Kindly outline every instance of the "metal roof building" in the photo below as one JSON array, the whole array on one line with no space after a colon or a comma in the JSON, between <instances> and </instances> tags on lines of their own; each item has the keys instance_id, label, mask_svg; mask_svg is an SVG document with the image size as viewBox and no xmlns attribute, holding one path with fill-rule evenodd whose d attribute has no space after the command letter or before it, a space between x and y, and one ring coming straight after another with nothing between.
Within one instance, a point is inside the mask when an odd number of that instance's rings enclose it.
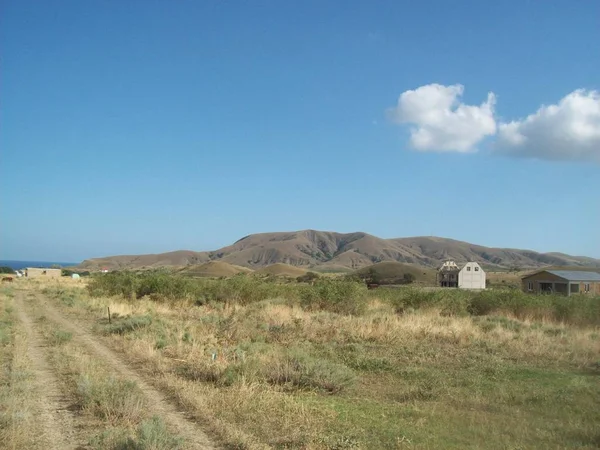
<instances>
[{"instance_id":1,"label":"metal roof building","mask_svg":"<svg viewBox=\"0 0 600 450\"><path fill-rule=\"evenodd\" d=\"M600 273L594 272L583 271L579 271L553 270L547 270L547 272L570 281L600 281Z\"/></svg>"},{"instance_id":2,"label":"metal roof building","mask_svg":"<svg viewBox=\"0 0 600 450\"><path fill-rule=\"evenodd\" d=\"M538 271L522 277L522 287L523 291L533 293L552 293L563 294L569 296L573 294L583 294L600 295L600 273L592 271L576 270L556 270L548 269Z\"/></svg>"}]
</instances>

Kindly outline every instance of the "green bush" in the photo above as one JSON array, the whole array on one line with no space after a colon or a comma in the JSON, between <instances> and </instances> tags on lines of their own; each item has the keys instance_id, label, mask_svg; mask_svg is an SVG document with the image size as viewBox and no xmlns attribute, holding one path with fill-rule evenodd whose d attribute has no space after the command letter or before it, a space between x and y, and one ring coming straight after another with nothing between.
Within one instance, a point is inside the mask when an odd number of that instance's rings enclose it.
<instances>
[{"instance_id":1,"label":"green bush","mask_svg":"<svg viewBox=\"0 0 600 450\"><path fill-rule=\"evenodd\" d=\"M61 276L71 277L73 274L77 274L82 277L85 276L90 276L90 272L88 271L76 271L68 269L62 269L61 274Z\"/></svg>"},{"instance_id":2,"label":"green bush","mask_svg":"<svg viewBox=\"0 0 600 450\"><path fill-rule=\"evenodd\" d=\"M319 274L309 271L309 272L296 278L296 281L300 283L309 283L314 281L320 278Z\"/></svg>"},{"instance_id":3,"label":"green bush","mask_svg":"<svg viewBox=\"0 0 600 450\"><path fill-rule=\"evenodd\" d=\"M441 289L431 291L417 288L407 287L408 288L384 289L378 289L375 295L390 302L397 313L401 314L407 311L420 309L435 308L439 309L444 315L466 315L469 295L467 292L455 289Z\"/></svg>"},{"instance_id":4,"label":"green bush","mask_svg":"<svg viewBox=\"0 0 600 450\"><path fill-rule=\"evenodd\" d=\"M147 296L156 301L184 299L197 304L230 302L245 305L281 297L289 301L299 301L304 308L310 310L322 310L342 314L358 315L364 313L369 298L378 298L390 302L397 313L426 308L437 308L442 315L487 315L499 312L509 313L519 318L548 319L575 324L600 325L600 300L596 297L577 295L566 297L555 295L529 295L518 290L500 289L491 289L483 291L472 291L457 289L441 289L429 290L409 287L395 288L384 288L368 291L365 282L355 277L345 277L341 279L319 278L310 277L313 281L312 285L271 281L243 274L221 279L191 279L161 271L139 273L129 272L115 272L94 275L88 286L90 294L94 296L120 295L133 299ZM61 297L65 295L65 289L55 289L43 291L52 296ZM72 303L75 298L64 298L66 304Z\"/></svg>"},{"instance_id":5,"label":"green bush","mask_svg":"<svg viewBox=\"0 0 600 450\"><path fill-rule=\"evenodd\" d=\"M173 450L179 449L183 444L183 440L179 437L171 434L162 420L159 417L155 416L147 420L142 421L138 427L134 436L126 429L120 428L107 430L92 439L90 443L92 448L100 450Z\"/></svg>"},{"instance_id":6,"label":"green bush","mask_svg":"<svg viewBox=\"0 0 600 450\"><path fill-rule=\"evenodd\" d=\"M323 359L312 356L300 350L291 350L275 363L264 367L264 373L268 381L274 384L291 386L297 388L322 390L331 393L337 393L353 384L356 378L354 372L346 366Z\"/></svg>"},{"instance_id":7,"label":"green bush","mask_svg":"<svg viewBox=\"0 0 600 450\"><path fill-rule=\"evenodd\" d=\"M323 310L341 314L358 315L363 314L367 307L367 288L364 283L360 283L352 281L329 279L320 279L311 286L305 286L301 293L301 303L304 308L311 310Z\"/></svg>"},{"instance_id":8,"label":"green bush","mask_svg":"<svg viewBox=\"0 0 600 450\"><path fill-rule=\"evenodd\" d=\"M89 282L87 288L91 296L106 296L121 295L127 298L136 298L136 291L140 280L140 276L128 271L121 272L115 271L116 272L94 274L90 283Z\"/></svg>"},{"instance_id":9,"label":"green bush","mask_svg":"<svg viewBox=\"0 0 600 450\"><path fill-rule=\"evenodd\" d=\"M71 341L73 336L71 332L68 332L60 330L54 330L51 335L50 337L50 341L52 345L61 345L70 341Z\"/></svg>"},{"instance_id":10,"label":"green bush","mask_svg":"<svg viewBox=\"0 0 600 450\"><path fill-rule=\"evenodd\" d=\"M11 267L5 266L0 266L0 274L15 274L15 272Z\"/></svg>"},{"instance_id":11,"label":"green bush","mask_svg":"<svg viewBox=\"0 0 600 450\"><path fill-rule=\"evenodd\" d=\"M88 410L98 417L105 419L115 424L123 421L136 422L140 419L144 412L144 399L143 394L135 382L111 377L99 379L86 375L81 375L77 383L77 396L81 407Z\"/></svg>"},{"instance_id":12,"label":"green bush","mask_svg":"<svg viewBox=\"0 0 600 450\"><path fill-rule=\"evenodd\" d=\"M152 322L152 317L148 315L142 316L133 316L115 319L113 319L114 323L104 326L104 334L125 334L136 330L142 328L149 326Z\"/></svg>"}]
</instances>

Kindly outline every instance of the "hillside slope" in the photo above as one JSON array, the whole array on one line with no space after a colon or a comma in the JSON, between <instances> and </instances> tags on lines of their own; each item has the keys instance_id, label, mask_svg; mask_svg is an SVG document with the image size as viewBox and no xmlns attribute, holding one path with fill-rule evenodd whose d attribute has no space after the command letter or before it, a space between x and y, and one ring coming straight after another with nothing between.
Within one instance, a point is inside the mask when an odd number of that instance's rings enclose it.
<instances>
[{"instance_id":1,"label":"hillside slope","mask_svg":"<svg viewBox=\"0 0 600 450\"><path fill-rule=\"evenodd\" d=\"M475 260L489 269L525 268L536 268L548 265L567 266L600 267L600 260L587 257L565 255L561 253L540 253L529 250L502 248L492 248L455 240L437 237L419 237L384 239L362 232L344 233L304 230L303 231L266 233L249 235L226 247L210 252L177 251L162 254L97 258L84 261L79 267L91 270L106 267L110 269L146 268L200 264L210 261L219 261L255 269L279 263L305 268L325 269L332 268L356 270L378 262L393 261L434 268L449 258L459 263Z\"/></svg>"}]
</instances>

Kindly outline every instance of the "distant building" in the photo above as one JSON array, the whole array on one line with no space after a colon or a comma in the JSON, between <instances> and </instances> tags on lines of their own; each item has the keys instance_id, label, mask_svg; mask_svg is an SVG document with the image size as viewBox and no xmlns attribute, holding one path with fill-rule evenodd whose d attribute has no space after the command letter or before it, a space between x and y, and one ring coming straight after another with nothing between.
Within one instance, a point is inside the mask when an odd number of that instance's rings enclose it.
<instances>
[{"instance_id":1,"label":"distant building","mask_svg":"<svg viewBox=\"0 0 600 450\"><path fill-rule=\"evenodd\" d=\"M61 277L62 273L62 269L40 268L26 268L25 271L26 277L31 278L40 277L57 278Z\"/></svg>"},{"instance_id":2,"label":"distant building","mask_svg":"<svg viewBox=\"0 0 600 450\"><path fill-rule=\"evenodd\" d=\"M486 285L486 275L484 270L475 262L468 262L461 268L453 261L445 261L439 269L436 276L437 285L441 287L455 287L465 289L485 289Z\"/></svg>"},{"instance_id":3,"label":"distant building","mask_svg":"<svg viewBox=\"0 0 600 450\"><path fill-rule=\"evenodd\" d=\"M574 270L541 270L522 277L522 291L530 293L542 294L546 293L549 294L553 293L562 294L568 296L575 294L600 295L600 273L588 271Z\"/></svg>"},{"instance_id":4,"label":"distant building","mask_svg":"<svg viewBox=\"0 0 600 450\"><path fill-rule=\"evenodd\" d=\"M454 261L445 261L439 269L436 278L437 284L441 287L458 287L458 277L460 269Z\"/></svg>"},{"instance_id":5,"label":"distant building","mask_svg":"<svg viewBox=\"0 0 600 450\"><path fill-rule=\"evenodd\" d=\"M458 281L458 287L464 289L486 289L486 275L482 268L475 262L467 262L459 272Z\"/></svg>"}]
</instances>

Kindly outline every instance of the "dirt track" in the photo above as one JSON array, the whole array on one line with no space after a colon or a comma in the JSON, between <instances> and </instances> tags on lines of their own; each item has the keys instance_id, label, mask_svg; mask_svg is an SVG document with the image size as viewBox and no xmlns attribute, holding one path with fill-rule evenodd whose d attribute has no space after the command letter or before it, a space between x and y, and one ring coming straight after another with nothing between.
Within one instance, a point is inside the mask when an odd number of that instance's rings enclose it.
<instances>
[{"instance_id":1,"label":"dirt track","mask_svg":"<svg viewBox=\"0 0 600 450\"><path fill-rule=\"evenodd\" d=\"M87 352L99 359L116 374L126 379L135 381L145 395L151 414L161 417L172 431L183 438L185 442L184 447L192 449L211 449L215 448L198 424L180 410L165 396L153 387L144 375L137 372L114 352L103 344L84 327L73 323L67 319L43 297L38 295L35 301L37 311L66 331L73 333L73 340L83 346ZM61 397L59 383L47 361L42 343L23 299L23 293L18 293L15 303L17 313L27 332L29 339L29 356L33 363L35 373L36 387L40 393L36 407L43 423L44 435L40 440L40 448L49 449L69 449L86 448L81 436L76 435L78 416L68 410L68 400Z\"/></svg>"},{"instance_id":2,"label":"dirt track","mask_svg":"<svg viewBox=\"0 0 600 450\"><path fill-rule=\"evenodd\" d=\"M17 296L15 304L18 317L26 331L28 344L27 355L31 363L34 376L33 381L33 390L36 395L34 406L38 422L43 432L42 436L36 437L36 448L63 450L82 448L86 441L77 431L79 419L75 413L69 408L69 399L62 395L59 383L46 358L43 342L30 317L25 310L21 296Z\"/></svg>"}]
</instances>

